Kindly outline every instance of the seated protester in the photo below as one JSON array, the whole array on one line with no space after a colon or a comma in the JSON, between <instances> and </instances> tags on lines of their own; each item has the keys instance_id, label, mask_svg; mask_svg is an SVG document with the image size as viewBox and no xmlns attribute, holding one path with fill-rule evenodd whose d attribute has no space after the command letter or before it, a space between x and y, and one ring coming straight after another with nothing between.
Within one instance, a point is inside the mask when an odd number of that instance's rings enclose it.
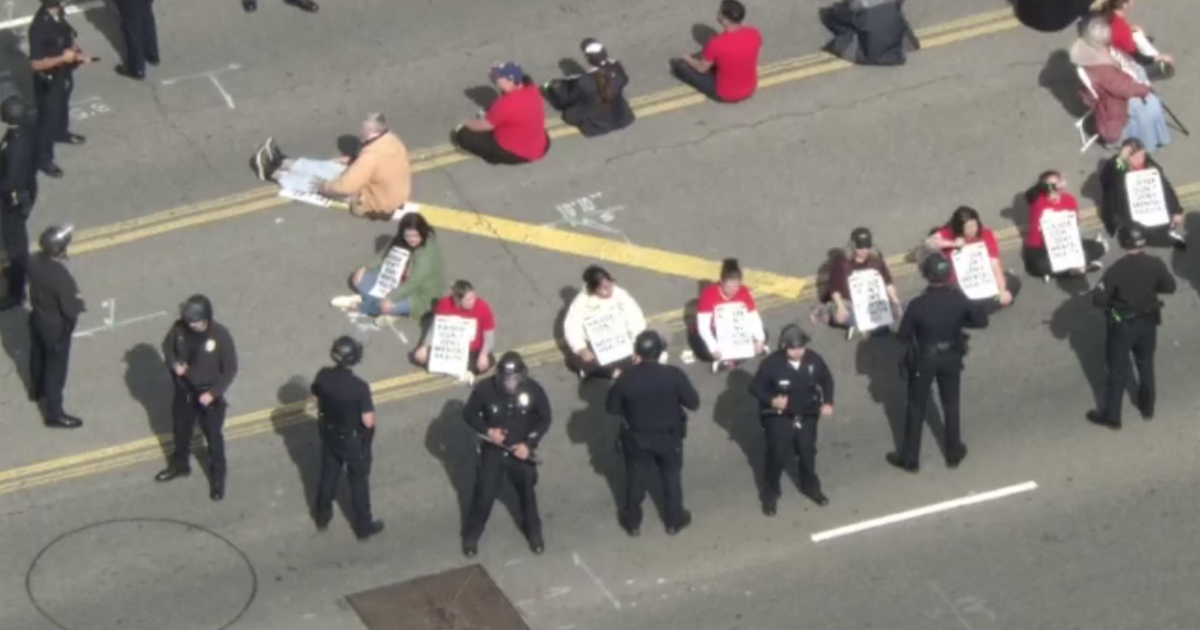
<instances>
[{"instance_id":1,"label":"seated protester","mask_svg":"<svg viewBox=\"0 0 1200 630\"><path fill-rule=\"evenodd\" d=\"M1133 223L1141 227L1150 246L1160 247L1170 245L1180 249L1186 248L1183 209L1174 188L1159 165L1149 156L1144 146L1137 139L1129 139L1123 143L1118 154L1106 162L1102 167L1100 175L1101 193L1100 213L1103 220L1115 229L1121 225ZM1128 199L1127 181L1131 174L1157 169L1161 178L1162 193L1165 209L1159 209L1167 218L1166 223L1152 226L1133 218Z\"/></svg>"},{"instance_id":2,"label":"seated protester","mask_svg":"<svg viewBox=\"0 0 1200 630\"><path fill-rule=\"evenodd\" d=\"M494 363L495 319L491 307L483 298L479 297L471 283L465 280L457 280L452 284L450 294L441 298L433 309L434 319L439 316L458 317L475 320L475 336L469 345L468 371L476 375L481 374L489 370ZM428 365L432 332L432 326L423 343L413 352L413 358L416 363L423 366Z\"/></svg>"},{"instance_id":3,"label":"seated protester","mask_svg":"<svg viewBox=\"0 0 1200 630\"><path fill-rule=\"evenodd\" d=\"M630 81L620 61L610 60L603 45L594 39L588 38L581 43L581 48L591 68L582 74L549 81L543 87L545 97L555 109L562 112L564 123L579 128L583 137L594 137L625 128L634 122L635 115L623 93Z\"/></svg>"},{"instance_id":4,"label":"seated protester","mask_svg":"<svg viewBox=\"0 0 1200 630\"><path fill-rule=\"evenodd\" d=\"M429 312L444 286L443 257L434 230L422 215L410 212L400 220L397 233L380 261L360 268L353 274L351 283L356 295L336 297L330 302L333 307L374 317L406 316L419 320Z\"/></svg>"},{"instance_id":5,"label":"seated protester","mask_svg":"<svg viewBox=\"0 0 1200 630\"><path fill-rule=\"evenodd\" d=\"M762 44L762 36L755 27L742 24L746 14L746 8L737 0L722 0L718 16L723 32L715 36L705 45L701 60L690 54L670 60L671 71L679 80L715 100L728 103L743 101L750 98L758 87L758 59Z\"/></svg>"},{"instance_id":6,"label":"seated protester","mask_svg":"<svg viewBox=\"0 0 1200 630\"><path fill-rule=\"evenodd\" d=\"M905 64L907 53L919 50L919 43L903 12L904 0L838 0L838 2L821 10L819 15L824 26L834 35L834 39L824 48L826 52L855 64L890 66Z\"/></svg>"},{"instance_id":7,"label":"seated protester","mask_svg":"<svg viewBox=\"0 0 1200 630\"><path fill-rule=\"evenodd\" d=\"M571 353L570 362L580 378L601 377L617 378L623 369L633 364L632 343L636 336L647 328L643 311L635 300L623 289L616 285L611 275L603 268L593 265L586 268L583 274L584 287L569 306L563 325L564 339ZM596 343L610 344L627 347L629 355L602 365L596 351ZM593 331L588 330L593 323L597 326L608 323L611 336L601 339L592 339ZM606 318L611 318L609 322L602 322Z\"/></svg>"},{"instance_id":8,"label":"seated protester","mask_svg":"<svg viewBox=\"0 0 1200 630\"><path fill-rule=\"evenodd\" d=\"M1070 48L1069 57L1072 63L1083 70L1088 78L1095 96L1085 86L1081 87L1081 94L1085 102L1093 111L1097 133L1109 148L1128 138L1137 138L1147 146L1155 148L1169 144L1171 139L1161 101L1153 94L1147 81L1141 81L1133 68L1134 63L1122 54L1112 52L1112 29L1103 17L1092 17L1086 23L1081 38Z\"/></svg>"},{"instance_id":9,"label":"seated protester","mask_svg":"<svg viewBox=\"0 0 1200 630\"><path fill-rule=\"evenodd\" d=\"M538 161L547 154L551 140L545 128L546 118L540 90L516 63L493 64L490 75L501 95L488 109L484 116L470 119L459 125L452 134L453 143L461 149L477 156L489 163L514 165Z\"/></svg>"},{"instance_id":10,"label":"seated protester","mask_svg":"<svg viewBox=\"0 0 1200 630\"><path fill-rule=\"evenodd\" d=\"M1013 303L1020 290L1020 279L1003 268L1000 256L1000 248L993 230L983 226L979 213L973 208L962 206L954 211L947 225L932 231L926 242L927 247L934 250L939 250L953 263L955 259L953 255L955 251L976 243L984 243L991 265L991 269L998 291L997 297L974 300L986 305L990 311L1009 306ZM961 287L958 276L960 271L955 264L952 280Z\"/></svg>"},{"instance_id":11,"label":"seated protester","mask_svg":"<svg viewBox=\"0 0 1200 630\"><path fill-rule=\"evenodd\" d=\"M1103 265L1100 259L1107 253L1108 245L1102 235L1098 234L1092 239L1081 239L1086 267L1054 273L1044 240L1042 218L1048 212L1067 212L1075 214L1078 221L1080 211L1078 202L1072 194L1065 191L1066 181L1058 171L1046 171L1040 176L1037 184L1025 194L1029 207L1028 224L1024 234L1022 256L1026 272L1047 282L1053 277L1079 276L1102 269Z\"/></svg>"},{"instance_id":12,"label":"seated protester","mask_svg":"<svg viewBox=\"0 0 1200 630\"><path fill-rule=\"evenodd\" d=\"M748 287L743 284L743 275L737 260L732 258L723 260L719 282L705 286L699 296L697 307L696 326L689 339L693 351L700 360L711 362L714 374L724 368L733 368L750 355L734 359L723 357L715 318L716 312L727 305L740 306L744 309L744 323L753 345L752 352L754 357L766 353L766 332L755 301Z\"/></svg>"},{"instance_id":13,"label":"seated protester","mask_svg":"<svg viewBox=\"0 0 1200 630\"><path fill-rule=\"evenodd\" d=\"M879 274L895 321L899 321L902 308L890 270L882 253L873 244L873 237L868 228L860 227L853 230L844 254L835 260L829 274L828 292L820 298L822 303L812 316L814 322L846 329L846 339L850 340L859 329L851 296L850 277L859 271L873 271Z\"/></svg>"},{"instance_id":14,"label":"seated protester","mask_svg":"<svg viewBox=\"0 0 1200 630\"><path fill-rule=\"evenodd\" d=\"M379 220L397 220L408 211L415 211L415 204L408 204L412 179L407 149L398 136L388 130L384 116L373 112L363 121L360 136L361 146L353 159L347 156L330 160L318 160L306 158L290 159L281 152L273 138L268 138L255 154L254 165L260 181L273 180L286 190L301 193L316 193L324 197L347 198L353 216Z\"/></svg>"},{"instance_id":15,"label":"seated protester","mask_svg":"<svg viewBox=\"0 0 1200 630\"><path fill-rule=\"evenodd\" d=\"M1133 4L1132 0L1105 0L1102 5L1101 12L1108 22L1112 31L1112 47L1135 61L1142 67L1138 69L1145 80L1170 78L1174 73L1174 60L1172 56L1160 53L1153 45L1144 30L1129 23L1127 17L1127 11Z\"/></svg>"}]
</instances>

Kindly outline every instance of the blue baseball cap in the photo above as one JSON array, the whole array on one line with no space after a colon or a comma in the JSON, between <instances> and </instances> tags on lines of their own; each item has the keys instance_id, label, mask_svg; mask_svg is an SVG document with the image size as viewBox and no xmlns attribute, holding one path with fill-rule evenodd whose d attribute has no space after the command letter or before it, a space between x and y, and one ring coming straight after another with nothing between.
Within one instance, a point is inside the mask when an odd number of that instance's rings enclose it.
<instances>
[{"instance_id":1,"label":"blue baseball cap","mask_svg":"<svg viewBox=\"0 0 1200 630\"><path fill-rule=\"evenodd\" d=\"M490 76L493 81L501 78L505 78L517 83L522 81L525 73L519 65L513 62L506 62L496 67L491 69Z\"/></svg>"}]
</instances>

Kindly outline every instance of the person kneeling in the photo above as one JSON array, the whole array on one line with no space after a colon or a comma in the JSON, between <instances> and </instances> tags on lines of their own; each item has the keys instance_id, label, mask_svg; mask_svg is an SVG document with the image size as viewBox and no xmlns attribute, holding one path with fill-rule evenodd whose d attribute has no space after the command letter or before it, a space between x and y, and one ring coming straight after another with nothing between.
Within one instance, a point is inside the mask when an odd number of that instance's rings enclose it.
<instances>
[{"instance_id":1,"label":"person kneeling","mask_svg":"<svg viewBox=\"0 0 1200 630\"><path fill-rule=\"evenodd\" d=\"M1029 207L1028 225L1025 232L1022 255L1026 271L1029 275L1042 278L1046 283L1053 277L1076 277L1104 268L1100 260L1107 252L1109 246L1100 233L1092 239L1082 239L1078 234L1078 226L1073 233L1066 234L1064 238L1078 238L1083 266L1072 268L1060 268L1056 270L1046 244L1046 227L1064 215L1071 215L1067 220L1079 225L1079 206L1075 197L1064 189L1066 183L1059 171L1047 171L1039 177L1038 184L1025 194Z\"/></svg>"},{"instance_id":2,"label":"person kneeling","mask_svg":"<svg viewBox=\"0 0 1200 630\"><path fill-rule=\"evenodd\" d=\"M647 328L643 311L631 295L616 284L611 275L603 268L592 264L583 273L584 288L570 304L563 325L564 339L571 352L570 362L581 380L591 377L617 378L624 369L632 365L634 352L633 342L637 335Z\"/></svg>"},{"instance_id":3,"label":"person kneeling","mask_svg":"<svg viewBox=\"0 0 1200 630\"><path fill-rule=\"evenodd\" d=\"M620 62L610 59L603 45L594 39L588 38L581 43L581 48L591 69L582 74L549 81L542 88L549 103L563 114L563 121L567 124L578 128L584 137L594 137L625 128L634 122L635 115L623 93L629 82L629 78Z\"/></svg>"},{"instance_id":4,"label":"person kneeling","mask_svg":"<svg viewBox=\"0 0 1200 630\"><path fill-rule=\"evenodd\" d=\"M724 368L732 368L744 360L764 354L766 350L766 334L762 320L751 292L743 283L743 275L737 260L730 258L723 261L719 282L710 284L701 291L697 307L696 329L689 340L695 355L702 360L711 362L711 369L715 373Z\"/></svg>"},{"instance_id":5,"label":"person kneeling","mask_svg":"<svg viewBox=\"0 0 1200 630\"><path fill-rule=\"evenodd\" d=\"M431 359L431 346L438 344L439 340L435 337L439 318L466 320L473 322L474 335L469 342L465 371L459 375L464 381L473 382L472 374L476 376L487 372L494 363L493 350L495 346L495 319L491 307L483 298L479 297L471 283L465 280L457 280L452 284L450 294L444 296L433 309L434 321L425 340L413 353L413 360L419 365L430 367Z\"/></svg>"},{"instance_id":6,"label":"person kneeling","mask_svg":"<svg viewBox=\"0 0 1200 630\"><path fill-rule=\"evenodd\" d=\"M443 258L434 230L420 214L412 213L402 217L397 233L380 261L357 269L352 277L352 286L357 292L353 295L337 297L330 302L333 307L374 317L408 316L419 320L427 314L445 285L443 277Z\"/></svg>"}]
</instances>

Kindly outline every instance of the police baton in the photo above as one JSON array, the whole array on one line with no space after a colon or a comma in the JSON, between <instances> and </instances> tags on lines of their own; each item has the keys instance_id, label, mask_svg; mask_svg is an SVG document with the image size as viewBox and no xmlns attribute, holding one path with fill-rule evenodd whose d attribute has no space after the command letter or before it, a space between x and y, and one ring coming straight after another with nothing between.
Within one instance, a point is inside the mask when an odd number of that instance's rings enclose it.
<instances>
[{"instance_id":1,"label":"police baton","mask_svg":"<svg viewBox=\"0 0 1200 630\"><path fill-rule=\"evenodd\" d=\"M1190 137L1190 133L1173 111L1172 111L1160 97L1160 102L1164 110L1171 118L1179 128L1179 129L1185 136Z\"/></svg>"},{"instance_id":2,"label":"police baton","mask_svg":"<svg viewBox=\"0 0 1200 630\"><path fill-rule=\"evenodd\" d=\"M490 439L487 435L480 433L475 433L477 438L486 443L500 448L515 456L515 448L501 444L497 444ZM530 449L529 457L524 460L532 464L537 465L542 464L542 460Z\"/></svg>"}]
</instances>

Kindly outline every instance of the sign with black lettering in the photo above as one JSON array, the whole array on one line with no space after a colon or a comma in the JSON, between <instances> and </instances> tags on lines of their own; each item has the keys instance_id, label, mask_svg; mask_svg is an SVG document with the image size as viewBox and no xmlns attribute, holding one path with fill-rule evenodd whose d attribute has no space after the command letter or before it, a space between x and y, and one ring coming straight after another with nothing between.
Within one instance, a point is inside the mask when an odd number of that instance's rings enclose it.
<instances>
[{"instance_id":1,"label":"sign with black lettering","mask_svg":"<svg viewBox=\"0 0 1200 630\"><path fill-rule=\"evenodd\" d=\"M1145 170L1128 172L1125 176L1125 185L1129 211L1131 220L1135 223L1148 228L1158 227L1167 225L1170 220L1161 173L1158 169L1151 168Z\"/></svg>"},{"instance_id":2,"label":"sign with black lettering","mask_svg":"<svg viewBox=\"0 0 1200 630\"><path fill-rule=\"evenodd\" d=\"M476 319L456 316L437 315L434 319L431 335L428 369L430 373L443 374L458 377L467 373L469 369L470 346L476 336Z\"/></svg>"},{"instance_id":3,"label":"sign with black lettering","mask_svg":"<svg viewBox=\"0 0 1200 630\"><path fill-rule=\"evenodd\" d=\"M862 269L853 272L848 279L850 299L854 312L856 327L863 333L892 325L895 319L882 275L876 269Z\"/></svg>"},{"instance_id":4,"label":"sign with black lettering","mask_svg":"<svg viewBox=\"0 0 1200 630\"><path fill-rule=\"evenodd\" d=\"M633 341L627 330L624 322L617 312L610 310L605 310L586 317L583 322L585 333L598 362L602 366L606 366L627 358L633 355Z\"/></svg>"},{"instance_id":5,"label":"sign with black lettering","mask_svg":"<svg viewBox=\"0 0 1200 630\"><path fill-rule=\"evenodd\" d=\"M716 306L714 313L715 334L722 360L731 361L749 359L755 356L755 342L750 326L749 312L744 303L740 302L730 302Z\"/></svg>"},{"instance_id":6,"label":"sign with black lettering","mask_svg":"<svg viewBox=\"0 0 1200 630\"><path fill-rule=\"evenodd\" d=\"M1087 264L1079 231L1076 213L1068 211L1049 211L1042 214L1040 222L1044 245L1048 255L1052 271L1058 273L1082 268Z\"/></svg>"},{"instance_id":7,"label":"sign with black lettering","mask_svg":"<svg viewBox=\"0 0 1200 630\"><path fill-rule=\"evenodd\" d=\"M953 252L951 258L957 280L960 288L967 297L972 300L990 299L999 296L999 287L995 276L991 259L985 243L977 242L965 246Z\"/></svg>"},{"instance_id":8,"label":"sign with black lettering","mask_svg":"<svg viewBox=\"0 0 1200 630\"><path fill-rule=\"evenodd\" d=\"M400 286L411 252L403 247L393 246L388 252L379 271L375 284L369 292L370 296L380 299L386 299L389 294Z\"/></svg>"}]
</instances>

